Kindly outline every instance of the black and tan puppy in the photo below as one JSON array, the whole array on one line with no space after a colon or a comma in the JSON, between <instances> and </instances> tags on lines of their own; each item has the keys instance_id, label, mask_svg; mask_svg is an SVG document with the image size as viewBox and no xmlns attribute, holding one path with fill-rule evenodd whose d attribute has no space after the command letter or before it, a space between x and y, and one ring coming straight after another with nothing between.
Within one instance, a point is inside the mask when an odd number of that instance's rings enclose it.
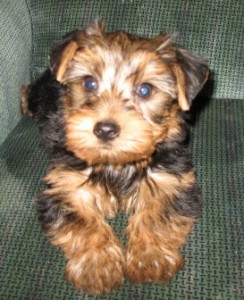
<instances>
[{"instance_id":1,"label":"black and tan puppy","mask_svg":"<svg viewBox=\"0 0 244 300\"><path fill-rule=\"evenodd\" d=\"M185 242L201 210L201 199L196 182L195 172L184 142L188 130L181 111L189 110L192 101L202 87L208 76L208 68L205 61L173 43L169 36L161 34L152 38L143 38L123 32L105 33L102 24L98 22L82 30L74 31L55 44L50 55L50 68L42 76L29 86L22 88L22 112L31 115L37 120L43 144L50 154L52 167L45 178L47 188L38 199L38 209L42 225L52 244L61 247L67 260L66 274L69 281L73 282L78 289L82 288L92 294L105 293L120 285L126 276L133 282L143 283L150 282L167 282L184 265L179 249ZM112 229L106 222L106 218L113 218L119 210L125 210L130 216L126 233L128 240L127 249L123 249L121 244Z\"/></svg>"}]
</instances>

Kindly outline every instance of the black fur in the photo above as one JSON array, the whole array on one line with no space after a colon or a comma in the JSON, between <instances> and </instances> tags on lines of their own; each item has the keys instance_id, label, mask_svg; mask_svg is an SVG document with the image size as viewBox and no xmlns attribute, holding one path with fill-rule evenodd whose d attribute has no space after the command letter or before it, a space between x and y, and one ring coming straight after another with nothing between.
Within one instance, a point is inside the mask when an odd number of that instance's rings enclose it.
<instances>
[{"instance_id":1,"label":"black fur","mask_svg":"<svg viewBox=\"0 0 244 300\"><path fill-rule=\"evenodd\" d=\"M42 144L48 152L53 165L58 165L66 168L70 168L79 170L87 168L86 162L79 159L72 153L66 150L65 141L63 110L62 98L66 92L66 87L57 82L51 71L47 70L43 75L28 87L28 108L34 115L40 132ZM185 142L188 131L187 125L182 118L182 134L178 136L175 140L158 144L155 152L152 156L152 161L148 167L154 172L166 172L180 177L182 173L188 172L194 168ZM111 166L107 166L103 170L98 172L94 171L90 176L90 180L95 184L98 182L103 185L115 195L118 199L124 195L132 193L137 187L141 179L146 177L147 173L146 169L138 169L135 164L131 163L120 169L116 169ZM201 199L199 189L195 186L186 190L182 190L180 194L180 198L174 201L168 212L170 214L178 214L186 216L199 216L201 209ZM43 224L49 224L53 222L58 215L63 214L65 219L67 218L64 211L60 210L58 200L49 198L43 195L39 199L38 203L38 208Z\"/></svg>"},{"instance_id":2,"label":"black fur","mask_svg":"<svg viewBox=\"0 0 244 300\"><path fill-rule=\"evenodd\" d=\"M39 221L40 221L42 225L42 229L49 234L49 238L50 238L54 237L56 233L66 225L78 219L80 223L84 220L77 218L77 217L75 213L69 211L62 206L61 201L60 199L57 199L48 195L44 193L42 193L39 197L37 203L37 210L39 214ZM58 224L57 220L59 220Z\"/></svg>"},{"instance_id":3,"label":"black fur","mask_svg":"<svg viewBox=\"0 0 244 300\"><path fill-rule=\"evenodd\" d=\"M110 166L105 167L102 171L97 172L93 172L90 177L91 181L95 183L100 183L106 187L109 190L119 199L125 195L129 195L136 189L138 184L145 174L145 170L136 168L135 164L131 163L118 170Z\"/></svg>"},{"instance_id":4,"label":"black fur","mask_svg":"<svg viewBox=\"0 0 244 300\"><path fill-rule=\"evenodd\" d=\"M154 154L152 162L150 166L153 172L166 172L175 175L180 178L182 173L187 173L193 170L193 166L190 154L185 142L185 140L174 141L169 143L162 143L158 145L157 150ZM201 193L197 185L193 185L187 189L182 188L179 192L179 197L174 199L171 204L164 213L169 215L176 214L191 217L199 217L201 213L202 205L202 200Z\"/></svg>"},{"instance_id":5,"label":"black fur","mask_svg":"<svg viewBox=\"0 0 244 300\"><path fill-rule=\"evenodd\" d=\"M68 167L74 167L83 169L86 165L86 163L75 157L74 154L66 150L65 145L65 140L63 110L62 98L66 93L66 87L58 82L51 70L48 69L36 80L28 86L28 109L33 114L40 132L41 139L41 143L48 153L52 162L61 164Z\"/></svg>"},{"instance_id":6,"label":"black fur","mask_svg":"<svg viewBox=\"0 0 244 300\"><path fill-rule=\"evenodd\" d=\"M185 75L186 80L187 92L187 97L189 100L191 105L192 101L193 100L202 88L203 84L206 80L207 79L208 71L207 61L201 57L197 56L194 55L187 50L181 47L177 46L176 50L177 56L177 62L181 67Z\"/></svg>"}]
</instances>

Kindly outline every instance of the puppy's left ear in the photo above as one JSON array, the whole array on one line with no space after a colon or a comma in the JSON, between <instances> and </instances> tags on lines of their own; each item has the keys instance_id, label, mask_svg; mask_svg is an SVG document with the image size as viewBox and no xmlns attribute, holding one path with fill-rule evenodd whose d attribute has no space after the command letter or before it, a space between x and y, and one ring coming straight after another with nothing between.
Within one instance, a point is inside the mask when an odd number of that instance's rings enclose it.
<instances>
[{"instance_id":1,"label":"puppy's left ear","mask_svg":"<svg viewBox=\"0 0 244 300\"><path fill-rule=\"evenodd\" d=\"M200 57L196 56L192 54L187 50L182 48L176 48L176 62L173 66L172 69L177 81L178 99L179 104L182 110L186 111L189 110L193 100L199 92L208 78L209 73L209 69L207 65L207 61Z\"/></svg>"},{"instance_id":2,"label":"puppy's left ear","mask_svg":"<svg viewBox=\"0 0 244 300\"><path fill-rule=\"evenodd\" d=\"M79 31L77 30L66 35L63 39L56 42L54 44L51 50L50 56L49 57L50 63L50 67L56 78L56 80L62 83L63 81L64 75L68 67L69 63L73 58L75 54L75 53L79 47L79 45L77 41L77 35Z\"/></svg>"}]
</instances>

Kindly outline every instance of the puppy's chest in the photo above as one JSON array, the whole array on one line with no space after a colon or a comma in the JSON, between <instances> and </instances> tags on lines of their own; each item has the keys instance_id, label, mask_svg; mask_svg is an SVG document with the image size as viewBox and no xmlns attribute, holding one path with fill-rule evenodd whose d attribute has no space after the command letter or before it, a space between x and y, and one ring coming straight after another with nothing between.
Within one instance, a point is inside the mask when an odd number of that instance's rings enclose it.
<instances>
[{"instance_id":1,"label":"puppy's chest","mask_svg":"<svg viewBox=\"0 0 244 300\"><path fill-rule=\"evenodd\" d=\"M132 194L136 191L139 184L144 175L143 176L144 170L142 169L138 169L133 165L129 165L122 168L116 168L108 166L102 170L94 170L90 176L90 180L95 184L100 185L106 189L108 193L110 193L114 196L119 200L126 198Z\"/></svg>"}]
</instances>

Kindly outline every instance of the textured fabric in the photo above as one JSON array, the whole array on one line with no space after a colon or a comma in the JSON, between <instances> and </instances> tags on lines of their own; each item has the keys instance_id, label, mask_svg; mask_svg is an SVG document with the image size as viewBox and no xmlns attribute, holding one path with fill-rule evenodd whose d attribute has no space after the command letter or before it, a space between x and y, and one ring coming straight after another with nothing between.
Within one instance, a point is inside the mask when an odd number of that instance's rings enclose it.
<instances>
[{"instance_id":1,"label":"textured fabric","mask_svg":"<svg viewBox=\"0 0 244 300\"><path fill-rule=\"evenodd\" d=\"M165 0L153 0L149 1L133 0L76 0L64 1L56 0L50 1L29 0L32 14L34 34L34 46L32 68L33 76L42 71L48 63L47 59L49 49L53 41L75 28L84 26L98 18L106 21L106 27L108 31L123 29L141 35L150 36L163 31L171 33L178 33L177 41L194 52L207 58L213 71L212 76L214 80L214 92L212 96L216 98L244 99L244 90L243 86L244 78L244 4L243 0L203 0L199 1ZM210 84L207 94L211 94L213 86Z\"/></svg>"},{"instance_id":2,"label":"textured fabric","mask_svg":"<svg viewBox=\"0 0 244 300\"><path fill-rule=\"evenodd\" d=\"M0 145L4 140L8 134L16 125L20 119L19 104L19 89L20 85L29 81L30 54L32 41L31 34L31 26L29 12L26 4L24 0L2 0L0 3L0 80Z\"/></svg>"},{"instance_id":3,"label":"textured fabric","mask_svg":"<svg viewBox=\"0 0 244 300\"><path fill-rule=\"evenodd\" d=\"M40 229L34 207L37 192L41 187L40 179L47 167L46 158L43 152L38 145L37 133L31 119L23 119L0 148L0 211L1 215L0 222L1 267L0 278L0 299L61 300L72 299L149 300L183 300L187 299L194 300L239 300L244 299L244 251L243 221L244 211L243 195L244 191L244 101L219 99L212 101L202 111L196 121L191 140L194 161L198 172L198 179L205 201L203 215L183 251L186 259L186 266L167 286L161 285L132 285L126 281L123 286L109 295L98 298L85 296L82 292L76 292L72 286L66 283L63 272L65 261L61 253L57 248L50 246ZM111 222L120 236L125 241L123 233L126 224L126 216L121 214Z\"/></svg>"},{"instance_id":4,"label":"textured fabric","mask_svg":"<svg viewBox=\"0 0 244 300\"><path fill-rule=\"evenodd\" d=\"M53 40L61 36L68 31L92 22L97 17L105 20L109 31L120 29L148 36L162 31L179 33L177 40L195 52L209 58L211 66L215 73L214 96L220 99L213 99L203 110L196 122L191 141L193 156L198 173L198 179L205 202L202 218L195 228L183 250L186 260L186 267L167 285L131 285L127 280L122 287L99 299L122 300L162 300L194 300L237 300L244 299L244 238L243 234L244 222L244 118L244 65L243 49L244 43L244 7L243 0L204 0L200 1L164 0L141 1L137 0L26 0L31 13L32 25L28 13L28 9L24 0L7 0L0 3L0 68L0 142L6 139L0 147L0 299L6 300L26 299L35 300L98 299L75 291L73 287L65 282L63 271L65 263L62 253L56 248L51 246L42 234L35 210L35 201L38 191L42 188L41 179L47 167L46 156L38 145L38 135L31 119L24 119L12 130L19 119L18 91L20 84L28 81L29 57L32 44L31 26L33 26L32 76L34 77L48 65L47 55ZM127 219L126 215L121 214L110 222L124 242L124 231ZM236 98L241 100L223 100Z\"/></svg>"}]
</instances>

